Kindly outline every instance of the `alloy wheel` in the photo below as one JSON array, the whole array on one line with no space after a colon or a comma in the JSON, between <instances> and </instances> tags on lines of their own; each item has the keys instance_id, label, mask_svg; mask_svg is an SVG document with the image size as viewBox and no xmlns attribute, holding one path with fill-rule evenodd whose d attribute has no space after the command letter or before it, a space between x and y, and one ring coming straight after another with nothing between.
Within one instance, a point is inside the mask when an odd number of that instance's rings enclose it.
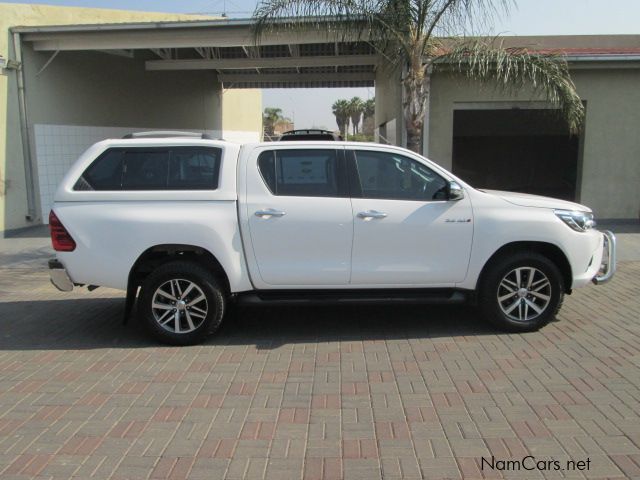
<instances>
[{"instance_id":1,"label":"alloy wheel","mask_svg":"<svg viewBox=\"0 0 640 480\"><path fill-rule=\"evenodd\" d=\"M167 331L174 333L183 334L192 332L202 325L207 316L208 310L208 302L202 289L194 282L184 279L172 279L160 285L156 290L153 296L151 309L156 322Z\"/></svg>"},{"instance_id":2,"label":"alloy wheel","mask_svg":"<svg viewBox=\"0 0 640 480\"><path fill-rule=\"evenodd\" d=\"M497 295L498 304L505 315L512 320L520 322L528 322L540 316L546 309L551 302L552 290L550 279L542 271L536 268L526 266L516 268L508 272L503 278L498 286Z\"/></svg>"}]
</instances>

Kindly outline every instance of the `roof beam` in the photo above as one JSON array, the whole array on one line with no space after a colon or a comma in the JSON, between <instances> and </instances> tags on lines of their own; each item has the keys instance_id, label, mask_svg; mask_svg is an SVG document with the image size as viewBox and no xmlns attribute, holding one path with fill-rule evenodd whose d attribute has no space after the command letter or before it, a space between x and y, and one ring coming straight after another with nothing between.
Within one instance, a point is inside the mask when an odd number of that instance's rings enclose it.
<instances>
[{"instance_id":1,"label":"roof beam","mask_svg":"<svg viewBox=\"0 0 640 480\"><path fill-rule=\"evenodd\" d=\"M274 68L289 68L335 66L357 66L376 65L380 58L375 55L341 55L339 56L315 56L293 57L277 57L218 59L195 59L173 60L154 60L146 61L146 70L206 70L239 69Z\"/></svg>"},{"instance_id":2,"label":"roof beam","mask_svg":"<svg viewBox=\"0 0 640 480\"><path fill-rule=\"evenodd\" d=\"M99 52L100 52L111 55L128 58L134 58L134 52L131 50L99 50Z\"/></svg>"},{"instance_id":3,"label":"roof beam","mask_svg":"<svg viewBox=\"0 0 640 480\"><path fill-rule=\"evenodd\" d=\"M161 24L154 24L157 28L149 29L76 31L40 32L24 34L24 41L34 42L34 50L43 51L70 51L116 49L188 48L217 46L215 47L252 46L256 45L249 26L236 27L224 26L213 28L161 28ZM323 43L327 42L331 38L329 33L313 29L306 31L279 32L264 36L260 41L260 45L265 46L269 45Z\"/></svg>"},{"instance_id":4,"label":"roof beam","mask_svg":"<svg viewBox=\"0 0 640 480\"><path fill-rule=\"evenodd\" d=\"M300 49L298 44L289 44L288 46L289 56L292 57L300 57ZM300 71L299 66L296 66L296 72L300 74ZM336 70L337 72L337 67Z\"/></svg>"},{"instance_id":5,"label":"roof beam","mask_svg":"<svg viewBox=\"0 0 640 480\"><path fill-rule=\"evenodd\" d=\"M172 49L170 48L160 48L156 49L154 48L150 50L164 60L171 60L173 56L172 55Z\"/></svg>"},{"instance_id":6,"label":"roof beam","mask_svg":"<svg viewBox=\"0 0 640 480\"><path fill-rule=\"evenodd\" d=\"M259 48L250 47L246 46L242 46L242 48L247 58L253 59L254 58L258 58L260 57L260 53ZM260 73L259 67L255 67L256 73Z\"/></svg>"},{"instance_id":7,"label":"roof beam","mask_svg":"<svg viewBox=\"0 0 640 480\"><path fill-rule=\"evenodd\" d=\"M299 74L295 73L287 74L225 74L223 73L218 75L218 80L224 84L243 83L311 83L336 82L350 82L375 81L375 73L327 73L323 74L313 73L305 73Z\"/></svg>"},{"instance_id":8,"label":"roof beam","mask_svg":"<svg viewBox=\"0 0 640 480\"><path fill-rule=\"evenodd\" d=\"M219 58L219 53L217 48L213 47L195 47L196 52L197 52L202 58L207 59Z\"/></svg>"}]
</instances>

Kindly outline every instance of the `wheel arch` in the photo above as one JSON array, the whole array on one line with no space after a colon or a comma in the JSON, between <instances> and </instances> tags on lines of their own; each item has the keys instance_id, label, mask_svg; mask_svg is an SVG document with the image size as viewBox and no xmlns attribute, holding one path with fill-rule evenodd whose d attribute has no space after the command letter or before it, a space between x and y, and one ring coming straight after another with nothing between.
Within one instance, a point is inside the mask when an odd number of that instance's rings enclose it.
<instances>
[{"instance_id":1,"label":"wheel arch","mask_svg":"<svg viewBox=\"0 0 640 480\"><path fill-rule=\"evenodd\" d=\"M563 279L564 289L565 293L570 294L573 277L571 266L567 257L563 251L556 245L548 242L532 241L518 241L505 244L493 253L485 263L478 278L476 289L480 288L490 265L498 259L515 253L532 252L542 255L546 257L555 264L560 271Z\"/></svg>"},{"instance_id":2,"label":"wheel arch","mask_svg":"<svg viewBox=\"0 0 640 480\"><path fill-rule=\"evenodd\" d=\"M195 245L183 244L161 244L150 247L139 256L134 263L129 273L127 292L135 292L149 274L154 270L160 266L173 261L191 261L208 269L223 285L227 293L230 292L230 284L228 276L222 265L219 261L209 250Z\"/></svg>"}]
</instances>

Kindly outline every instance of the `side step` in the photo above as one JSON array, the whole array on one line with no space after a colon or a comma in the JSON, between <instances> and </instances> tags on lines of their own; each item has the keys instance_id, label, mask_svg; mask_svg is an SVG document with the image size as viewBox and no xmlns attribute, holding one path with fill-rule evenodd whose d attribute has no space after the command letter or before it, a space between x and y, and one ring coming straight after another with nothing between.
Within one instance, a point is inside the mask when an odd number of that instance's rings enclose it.
<instances>
[{"instance_id":1,"label":"side step","mask_svg":"<svg viewBox=\"0 0 640 480\"><path fill-rule=\"evenodd\" d=\"M372 305L389 304L465 304L469 298L468 292L454 289L414 289L380 290L371 289L367 290L277 290L244 292L236 295L238 304L247 306L256 305L300 305L304 306L346 304Z\"/></svg>"}]
</instances>

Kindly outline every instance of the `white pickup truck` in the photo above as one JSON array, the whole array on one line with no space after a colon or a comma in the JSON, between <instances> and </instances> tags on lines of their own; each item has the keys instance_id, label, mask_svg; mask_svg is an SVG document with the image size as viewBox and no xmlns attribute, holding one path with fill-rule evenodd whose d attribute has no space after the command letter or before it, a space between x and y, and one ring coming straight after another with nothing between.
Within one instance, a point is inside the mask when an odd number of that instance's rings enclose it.
<instances>
[{"instance_id":1,"label":"white pickup truck","mask_svg":"<svg viewBox=\"0 0 640 480\"><path fill-rule=\"evenodd\" d=\"M172 344L195 344L219 327L230 302L261 304L349 302L374 302L475 303L487 320L508 331L530 331L544 326L557 315L564 294L589 283L606 283L615 272L615 237L609 232L597 232L590 208L575 203L531 195L475 189L436 164L408 150L388 145L328 141L275 142L240 145L223 141L160 134L102 141L89 148L75 163L58 188L50 218L51 236L57 259L50 261L51 280L58 289L69 292L75 285L106 286L127 291L126 316L137 300L137 313L155 339Z\"/></svg>"}]
</instances>

